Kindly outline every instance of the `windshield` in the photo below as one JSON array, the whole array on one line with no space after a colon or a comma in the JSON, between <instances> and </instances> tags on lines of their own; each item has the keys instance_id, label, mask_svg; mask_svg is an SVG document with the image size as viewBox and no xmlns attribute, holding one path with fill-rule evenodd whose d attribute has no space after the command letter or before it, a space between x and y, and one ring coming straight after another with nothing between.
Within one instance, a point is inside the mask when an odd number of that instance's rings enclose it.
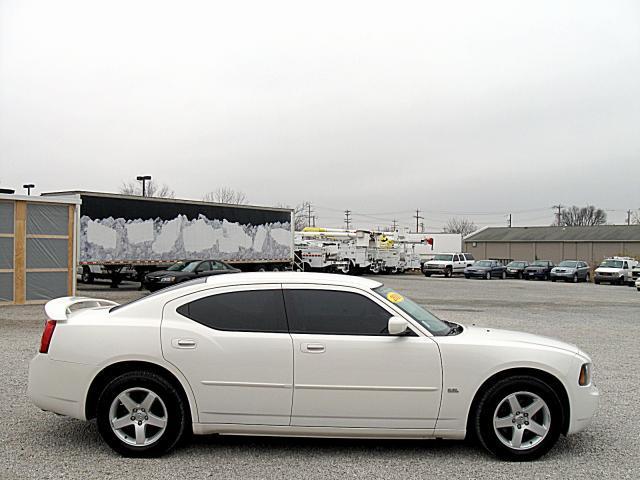
<instances>
[{"instance_id":1,"label":"windshield","mask_svg":"<svg viewBox=\"0 0 640 480\"><path fill-rule=\"evenodd\" d=\"M373 289L373 291L395 305L421 324L434 335L447 335L452 328L430 312L411 300L399 294L393 290L383 286Z\"/></svg>"},{"instance_id":2,"label":"windshield","mask_svg":"<svg viewBox=\"0 0 640 480\"><path fill-rule=\"evenodd\" d=\"M433 260L440 261L452 261L453 257L452 255L438 254L436 254L433 259Z\"/></svg>"},{"instance_id":3,"label":"windshield","mask_svg":"<svg viewBox=\"0 0 640 480\"><path fill-rule=\"evenodd\" d=\"M539 266L544 267L548 266L548 262L546 261L535 261L530 265L535 266Z\"/></svg>"},{"instance_id":4,"label":"windshield","mask_svg":"<svg viewBox=\"0 0 640 480\"><path fill-rule=\"evenodd\" d=\"M604 260L600 265L600 267L617 268L622 268L623 264L623 262L619 260Z\"/></svg>"},{"instance_id":5,"label":"windshield","mask_svg":"<svg viewBox=\"0 0 640 480\"><path fill-rule=\"evenodd\" d=\"M181 261L171 265L168 269L167 267L167 271L181 271L189 264L194 262L189 262Z\"/></svg>"},{"instance_id":6,"label":"windshield","mask_svg":"<svg viewBox=\"0 0 640 480\"><path fill-rule=\"evenodd\" d=\"M507 267L523 267L525 266L525 262L517 261L513 261L508 264Z\"/></svg>"},{"instance_id":7,"label":"windshield","mask_svg":"<svg viewBox=\"0 0 640 480\"><path fill-rule=\"evenodd\" d=\"M576 268L577 266L577 262L575 261L563 261L558 264L559 267L563 267Z\"/></svg>"},{"instance_id":8,"label":"windshield","mask_svg":"<svg viewBox=\"0 0 640 480\"><path fill-rule=\"evenodd\" d=\"M483 260L475 262L473 266L487 267L491 266L491 261L486 260Z\"/></svg>"}]
</instances>

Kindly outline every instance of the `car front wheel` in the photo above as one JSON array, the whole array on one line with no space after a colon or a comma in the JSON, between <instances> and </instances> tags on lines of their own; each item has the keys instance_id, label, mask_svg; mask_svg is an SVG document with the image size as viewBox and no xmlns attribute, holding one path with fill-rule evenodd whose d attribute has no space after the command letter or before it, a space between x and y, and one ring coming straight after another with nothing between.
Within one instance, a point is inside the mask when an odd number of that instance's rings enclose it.
<instances>
[{"instance_id":1,"label":"car front wheel","mask_svg":"<svg viewBox=\"0 0 640 480\"><path fill-rule=\"evenodd\" d=\"M516 376L499 381L486 391L478 405L475 424L477 436L484 447L490 452L500 458L513 461L529 461L539 458L551 449L560 435L563 422L563 411L560 401L555 393L545 382L531 376Z\"/></svg>"},{"instance_id":2,"label":"car front wheel","mask_svg":"<svg viewBox=\"0 0 640 480\"><path fill-rule=\"evenodd\" d=\"M176 446L186 433L189 415L188 406L174 386L163 377L154 373L145 371L127 372L114 379L105 386L98 399L97 418L98 429L105 442L114 450L124 456L131 457L155 457L165 454Z\"/></svg>"}]
</instances>

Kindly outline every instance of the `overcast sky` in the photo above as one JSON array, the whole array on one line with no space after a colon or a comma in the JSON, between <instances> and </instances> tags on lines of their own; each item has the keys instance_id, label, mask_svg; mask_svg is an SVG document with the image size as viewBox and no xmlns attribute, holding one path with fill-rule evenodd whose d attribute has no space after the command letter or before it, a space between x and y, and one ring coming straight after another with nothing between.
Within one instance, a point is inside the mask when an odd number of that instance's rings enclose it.
<instances>
[{"instance_id":1,"label":"overcast sky","mask_svg":"<svg viewBox=\"0 0 640 480\"><path fill-rule=\"evenodd\" d=\"M198 199L221 185L244 191L250 203L269 205L313 202L319 225L342 226L343 210L349 208L358 227L388 224L393 219L410 226L416 207L423 212L426 229L438 230L449 217L465 214L480 224L505 225L507 213L513 212L514 225L549 224L553 219L552 204L592 204L609 209L609 221L621 223L628 208L640 209L640 1L628 1L384 1L174 1L0 0L0 186L17 188L27 181L37 184L36 192L76 189L116 192L122 183L144 173L174 189L177 197Z\"/></svg>"}]
</instances>

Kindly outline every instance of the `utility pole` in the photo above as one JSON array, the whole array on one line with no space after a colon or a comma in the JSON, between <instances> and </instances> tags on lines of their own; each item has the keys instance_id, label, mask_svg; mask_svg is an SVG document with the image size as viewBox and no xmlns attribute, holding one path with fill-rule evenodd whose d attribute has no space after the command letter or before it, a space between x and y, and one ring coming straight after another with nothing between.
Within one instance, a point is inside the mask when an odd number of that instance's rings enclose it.
<instances>
[{"instance_id":1,"label":"utility pole","mask_svg":"<svg viewBox=\"0 0 640 480\"><path fill-rule=\"evenodd\" d=\"M423 234L424 230L424 222L420 222L420 230Z\"/></svg>"},{"instance_id":2,"label":"utility pole","mask_svg":"<svg viewBox=\"0 0 640 480\"><path fill-rule=\"evenodd\" d=\"M419 231L419 226L420 222L418 222L422 219L424 219L424 217L420 216L420 212L419 209L416 209L416 214L414 217L416 220L416 233L420 232Z\"/></svg>"},{"instance_id":3,"label":"utility pole","mask_svg":"<svg viewBox=\"0 0 640 480\"><path fill-rule=\"evenodd\" d=\"M392 231L395 232L397 227L397 223L396 219L393 219L393 222Z\"/></svg>"},{"instance_id":4,"label":"utility pole","mask_svg":"<svg viewBox=\"0 0 640 480\"><path fill-rule=\"evenodd\" d=\"M564 206L560 204L556 205L555 205L551 208L556 209L557 209L557 215L556 213L557 218L556 223L557 226L560 226L561 222L561 211Z\"/></svg>"},{"instance_id":5,"label":"utility pole","mask_svg":"<svg viewBox=\"0 0 640 480\"><path fill-rule=\"evenodd\" d=\"M512 226L512 214L509 214L508 217L508 227L511 228Z\"/></svg>"},{"instance_id":6,"label":"utility pole","mask_svg":"<svg viewBox=\"0 0 640 480\"><path fill-rule=\"evenodd\" d=\"M631 216L632 210L628 209L630 210L627 210L627 225L631 225Z\"/></svg>"},{"instance_id":7,"label":"utility pole","mask_svg":"<svg viewBox=\"0 0 640 480\"><path fill-rule=\"evenodd\" d=\"M308 226L311 227L312 225L312 207L310 202L308 205Z\"/></svg>"},{"instance_id":8,"label":"utility pole","mask_svg":"<svg viewBox=\"0 0 640 480\"><path fill-rule=\"evenodd\" d=\"M351 211L347 209L346 211L345 209L345 225L347 230L351 229L350 228L351 221L350 219Z\"/></svg>"}]
</instances>

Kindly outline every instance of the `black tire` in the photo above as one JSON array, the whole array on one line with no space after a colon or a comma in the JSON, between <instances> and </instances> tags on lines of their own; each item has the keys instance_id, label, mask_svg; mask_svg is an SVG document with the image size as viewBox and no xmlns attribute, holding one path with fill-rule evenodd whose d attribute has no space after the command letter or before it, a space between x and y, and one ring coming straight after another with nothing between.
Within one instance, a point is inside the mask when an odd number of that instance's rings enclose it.
<instances>
[{"instance_id":1,"label":"black tire","mask_svg":"<svg viewBox=\"0 0 640 480\"><path fill-rule=\"evenodd\" d=\"M522 280L524 277L523 272L519 272L517 278Z\"/></svg>"},{"instance_id":2,"label":"black tire","mask_svg":"<svg viewBox=\"0 0 640 480\"><path fill-rule=\"evenodd\" d=\"M491 277L491 272L487 272L484 278L487 280L491 280L492 276Z\"/></svg>"},{"instance_id":3,"label":"black tire","mask_svg":"<svg viewBox=\"0 0 640 480\"><path fill-rule=\"evenodd\" d=\"M104 388L98 397L97 410L97 424L99 432L104 440L113 450L126 457L158 457L172 450L188 434L188 427L191 421L188 403L176 388L162 376L148 371L140 370L125 373L110 381ZM128 444L118 437L111 427L110 412L112 404L123 391L136 388L149 390L157 395L164 404L166 411L166 426L164 432L152 443L148 445L137 446ZM118 408L125 408L121 403Z\"/></svg>"},{"instance_id":4,"label":"black tire","mask_svg":"<svg viewBox=\"0 0 640 480\"><path fill-rule=\"evenodd\" d=\"M446 268L444 272L444 277L447 278L451 278L452 276L452 269L450 268Z\"/></svg>"},{"instance_id":5,"label":"black tire","mask_svg":"<svg viewBox=\"0 0 640 480\"><path fill-rule=\"evenodd\" d=\"M578 283L578 275L576 274L574 274L573 279L572 278L573 283Z\"/></svg>"},{"instance_id":6,"label":"black tire","mask_svg":"<svg viewBox=\"0 0 640 480\"><path fill-rule=\"evenodd\" d=\"M552 282L556 282L556 278L553 278L552 276L551 281Z\"/></svg>"},{"instance_id":7,"label":"black tire","mask_svg":"<svg viewBox=\"0 0 640 480\"><path fill-rule=\"evenodd\" d=\"M594 283L597 285L601 284L600 283L600 281L596 279L595 281L594 279Z\"/></svg>"},{"instance_id":8,"label":"black tire","mask_svg":"<svg viewBox=\"0 0 640 480\"><path fill-rule=\"evenodd\" d=\"M465 277L466 279L470 279L470 275L465 275Z\"/></svg>"},{"instance_id":9,"label":"black tire","mask_svg":"<svg viewBox=\"0 0 640 480\"><path fill-rule=\"evenodd\" d=\"M506 273L504 270L501 275L501 279L505 280L507 277Z\"/></svg>"},{"instance_id":10,"label":"black tire","mask_svg":"<svg viewBox=\"0 0 640 480\"><path fill-rule=\"evenodd\" d=\"M585 277L585 282L590 283L590 275L588 272Z\"/></svg>"},{"instance_id":11,"label":"black tire","mask_svg":"<svg viewBox=\"0 0 640 480\"><path fill-rule=\"evenodd\" d=\"M424 273L425 277L430 277L431 275L431 273L425 272Z\"/></svg>"},{"instance_id":12,"label":"black tire","mask_svg":"<svg viewBox=\"0 0 640 480\"><path fill-rule=\"evenodd\" d=\"M561 402L552 388L544 382L534 377L523 375L503 379L497 382L485 392L478 404L477 411L471 413L475 418L475 434L484 448L499 458L511 461L533 461L546 453L554 446L560 435L564 421L564 413ZM550 423L546 435L536 444L525 449L515 449L503 443L496 432L493 420L494 414L505 398L517 392L530 392L541 398L546 404L549 410ZM502 432L508 433L508 429L501 429ZM514 433L516 427L511 427Z\"/></svg>"},{"instance_id":13,"label":"black tire","mask_svg":"<svg viewBox=\"0 0 640 480\"><path fill-rule=\"evenodd\" d=\"M81 279L82 283L89 284L95 283L94 282L94 276L93 274L88 267L84 267L81 275Z\"/></svg>"}]
</instances>

